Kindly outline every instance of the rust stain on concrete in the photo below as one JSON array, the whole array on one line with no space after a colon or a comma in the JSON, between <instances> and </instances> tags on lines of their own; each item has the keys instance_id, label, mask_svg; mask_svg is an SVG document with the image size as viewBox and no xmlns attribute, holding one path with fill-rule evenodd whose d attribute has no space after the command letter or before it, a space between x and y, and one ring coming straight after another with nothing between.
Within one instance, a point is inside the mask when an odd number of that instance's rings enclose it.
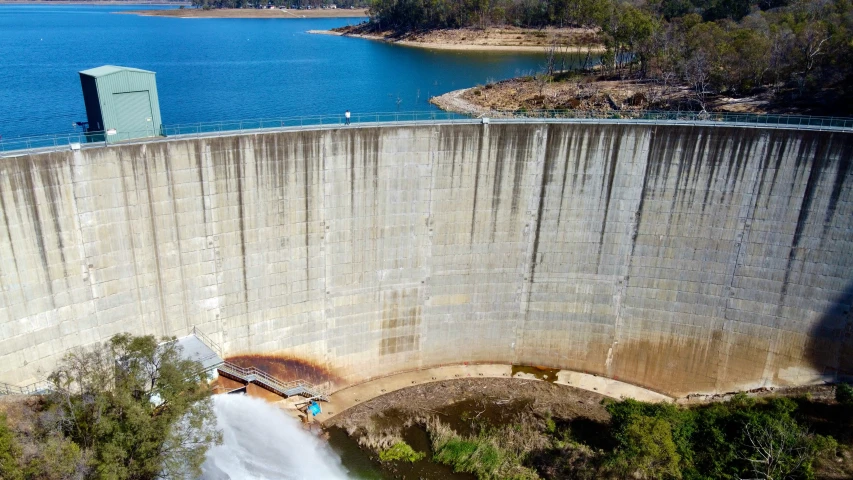
<instances>
[{"instance_id":1,"label":"rust stain on concrete","mask_svg":"<svg viewBox=\"0 0 853 480\"><path fill-rule=\"evenodd\" d=\"M244 354L225 358L228 362L244 368L254 367L282 381L303 380L313 384L318 384L326 382L338 383L342 380L331 371L323 366L311 361L294 357L281 355L249 354Z\"/></svg>"}]
</instances>

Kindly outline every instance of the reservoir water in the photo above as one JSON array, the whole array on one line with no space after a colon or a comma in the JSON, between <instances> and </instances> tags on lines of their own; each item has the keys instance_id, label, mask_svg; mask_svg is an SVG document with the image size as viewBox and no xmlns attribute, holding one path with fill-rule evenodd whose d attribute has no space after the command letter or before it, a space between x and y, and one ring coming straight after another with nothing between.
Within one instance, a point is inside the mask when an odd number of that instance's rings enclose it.
<instances>
[{"instance_id":1,"label":"reservoir water","mask_svg":"<svg viewBox=\"0 0 853 480\"><path fill-rule=\"evenodd\" d=\"M23 135L72 132L72 122L87 120L77 71L109 63L156 71L163 121L166 125L241 119L272 118L339 113L347 109L357 112L381 112L430 110L429 96L539 70L544 57L534 54L433 51L355 38L308 34L311 29L323 30L361 21L357 19L193 19L138 16L113 12L157 7L127 6L86 6L0 5L0 135L7 139Z\"/></svg>"}]
</instances>

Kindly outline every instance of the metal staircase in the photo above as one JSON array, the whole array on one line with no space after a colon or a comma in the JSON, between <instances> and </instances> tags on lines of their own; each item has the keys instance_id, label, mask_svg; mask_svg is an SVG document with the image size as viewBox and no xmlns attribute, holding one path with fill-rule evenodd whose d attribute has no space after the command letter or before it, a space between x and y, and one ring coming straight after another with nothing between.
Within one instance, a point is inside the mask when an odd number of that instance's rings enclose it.
<instances>
[{"instance_id":1,"label":"metal staircase","mask_svg":"<svg viewBox=\"0 0 853 480\"><path fill-rule=\"evenodd\" d=\"M193 326L191 334L209 348L217 356L216 360L208 370L217 370L218 374L230 379L247 384L252 383L272 392L284 397L301 396L311 400L328 401L328 393L322 389L302 380L284 382L254 367L245 368L225 361L221 347L197 328Z\"/></svg>"},{"instance_id":2,"label":"metal staircase","mask_svg":"<svg viewBox=\"0 0 853 480\"><path fill-rule=\"evenodd\" d=\"M225 361L217 367L219 374L225 377L238 381L249 383L253 383L265 389L284 397L301 396L313 400L328 401L328 394L319 388L301 380L283 382L254 367L243 368Z\"/></svg>"}]
</instances>

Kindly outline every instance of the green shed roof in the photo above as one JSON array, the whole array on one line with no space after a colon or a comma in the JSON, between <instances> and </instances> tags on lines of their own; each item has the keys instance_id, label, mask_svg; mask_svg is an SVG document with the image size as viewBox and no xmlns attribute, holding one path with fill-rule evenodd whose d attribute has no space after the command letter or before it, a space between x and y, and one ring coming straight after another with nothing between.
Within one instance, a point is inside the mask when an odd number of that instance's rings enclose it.
<instances>
[{"instance_id":1,"label":"green shed roof","mask_svg":"<svg viewBox=\"0 0 853 480\"><path fill-rule=\"evenodd\" d=\"M149 73L153 74L154 72L135 68L107 65L78 72L81 73L79 74L96 78L105 76L125 71L130 72L145 73Z\"/></svg>"}]
</instances>

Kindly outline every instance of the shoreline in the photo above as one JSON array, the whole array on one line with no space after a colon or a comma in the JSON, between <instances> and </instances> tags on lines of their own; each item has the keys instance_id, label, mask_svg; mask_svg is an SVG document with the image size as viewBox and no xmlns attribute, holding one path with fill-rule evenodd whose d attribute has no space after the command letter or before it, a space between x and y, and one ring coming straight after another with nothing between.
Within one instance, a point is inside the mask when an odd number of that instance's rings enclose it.
<instances>
[{"instance_id":1,"label":"shoreline","mask_svg":"<svg viewBox=\"0 0 853 480\"><path fill-rule=\"evenodd\" d=\"M207 10L192 8L186 9L148 10L135 10L112 12L118 14L131 14L141 16L183 18L266 18L291 19L314 18L367 18L367 13L365 9L322 9L314 10L268 9L215 9Z\"/></svg>"},{"instance_id":2,"label":"shoreline","mask_svg":"<svg viewBox=\"0 0 853 480\"><path fill-rule=\"evenodd\" d=\"M443 111L450 112L481 116L490 115L494 110L470 102L462 97L465 93L477 87L469 87L448 92L444 94L432 97L427 101L431 104Z\"/></svg>"},{"instance_id":3,"label":"shoreline","mask_svg":"<svg viewBox=\"0 0 853 480\"><path fill-rule=\"evenodd\" d=\"M0 0L0 5L83 5L98 6L98 5L109 6L190 6L191 2L178 2L154 1L156 2L107 0L103 1L69 0L25 0L21 1L9 0Z\"/></svg>"},{"instance_id":4,"label":"shoreline","mask_svg":"<svg viewBox=\"0 0 853 480\"><path fill-rule=\"evenodd\" d=\"M395 39L387 36L372 34L347 33L331 30L310 30L306 33L313 34L339 36L357 38L410 47L436 50L453 51L511 52L528 53L545 53L550 45L505 45L469 43L456 43L412 40L406 39ZM603 52L604 48L600 46L566 46L561 48L562 52L575 54L588 52L597 54Z\"/></svg>"},{"instance_id":5,"label":"shoreline","mask_svg":"<svg viewBox=\"0 0 853 480\"><path fill-rule=\"evenodd\" d=\"M429 98L429 103L444 111L482 117L499 117L514 116L511 112L531 110L574 110L605 111L628 114L650 110L667 110L650 101L653 97L659 101L687 104L690 98L688 86L670 86L667 93L660 87L633 80L616 80L598 79L588 82L578 82L558 81L540 85L531 77L516 77L485 85L479 85L455 90ZM798 114L803 114L794 110L780 111L772 105L767 94L735 98L720 96L708 100L709 113Z\"/></svg>"}]
</instances>

